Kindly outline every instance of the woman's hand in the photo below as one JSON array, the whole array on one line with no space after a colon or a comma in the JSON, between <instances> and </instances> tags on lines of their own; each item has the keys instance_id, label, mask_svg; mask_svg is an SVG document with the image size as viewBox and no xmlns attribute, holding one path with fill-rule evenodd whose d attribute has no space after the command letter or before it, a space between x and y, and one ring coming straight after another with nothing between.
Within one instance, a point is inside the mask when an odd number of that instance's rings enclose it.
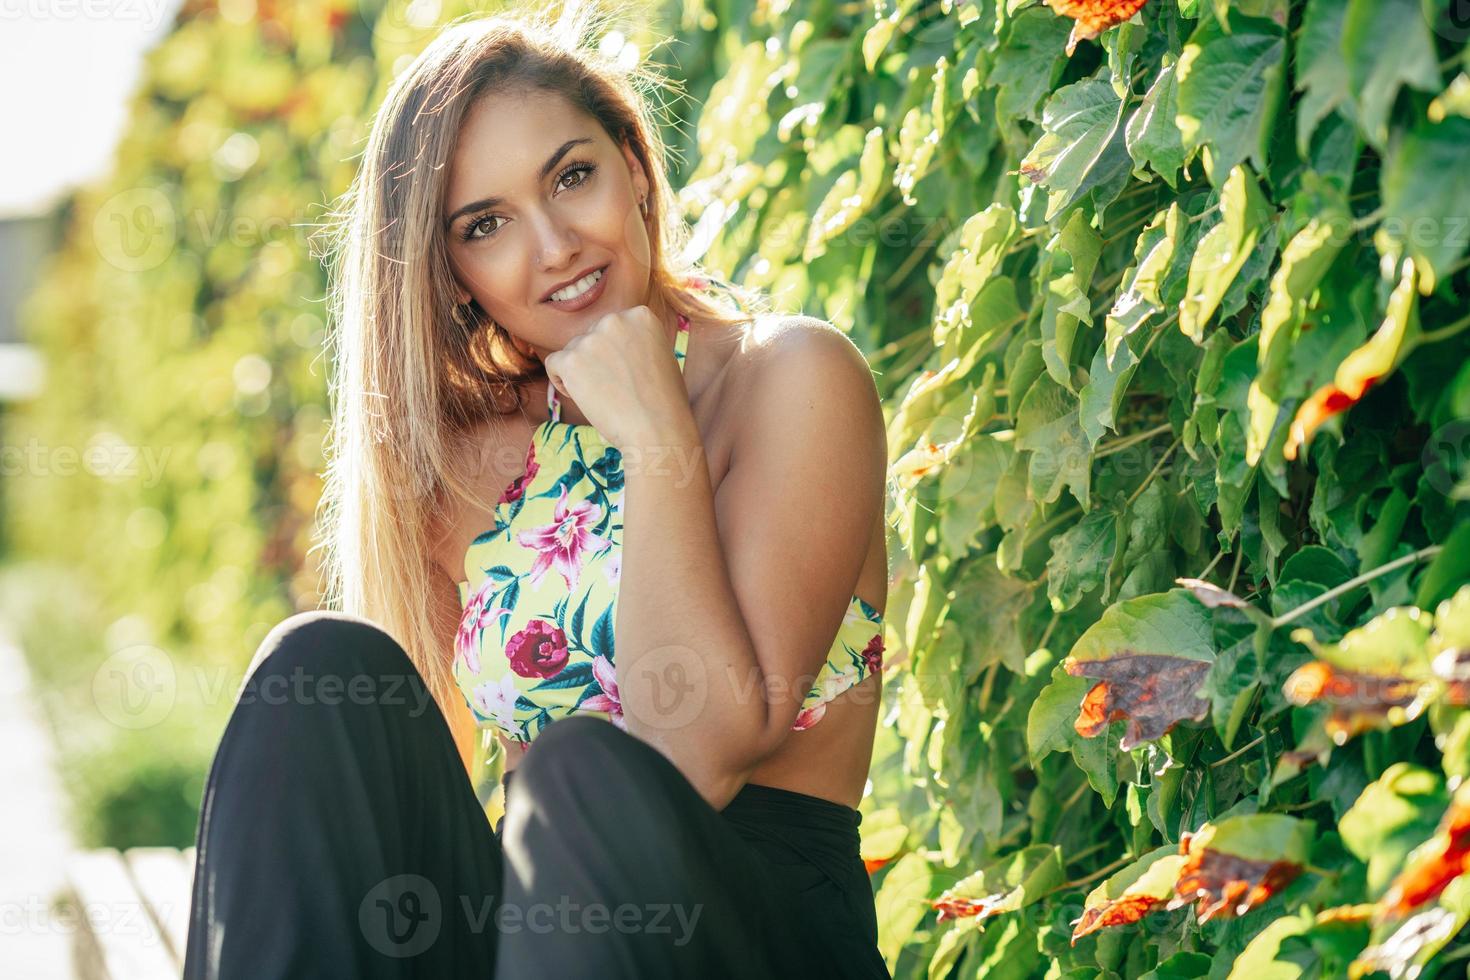
<instances>
[{"instance_id":1,"label":"woman's hand","mask_svg":"<svg viewBox=\"0 0 1470 980\"><path fill-rule=\"evenodd\" d=\"M605 315L560 350L547 354L543 360L547 374L559 392L570 398L609 444L624 452L631 448L650 449L661 445L695 425L688 397L666 328L649 307L642 305Z\"/></svg>"}]
</instances>

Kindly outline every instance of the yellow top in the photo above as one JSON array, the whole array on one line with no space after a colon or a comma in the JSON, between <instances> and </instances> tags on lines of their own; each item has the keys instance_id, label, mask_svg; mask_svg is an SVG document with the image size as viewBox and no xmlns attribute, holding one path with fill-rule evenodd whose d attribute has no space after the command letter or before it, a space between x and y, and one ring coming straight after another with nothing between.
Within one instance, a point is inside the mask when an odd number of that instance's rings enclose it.
<instances>
[{"instance_id":1,"label":"yellow top","mask_svg":"<svg viewBox=\"0 0 1470 980\"><path fill-rule=\"evenodd\" d=\"M622 537L621 505L624 483L620 452L602 440L593 426L563 423L554 387L548 386L549 420L533 430L522 473L503 492L494 510L495 525L472 541L463 560L467 579L458 584L463 611L456 639L453 674L480 727L494 726L508 738L527 744L547 725L574 712L596 714L624 728L615 674L614 630ZM804 700L792 731L808 729L822 718L827 702L882 668L882 617L872 605L854 595L826 660ZM679 316L674 355L682 372L689 333L687 318Z\"/></svg>"}]
</instances>

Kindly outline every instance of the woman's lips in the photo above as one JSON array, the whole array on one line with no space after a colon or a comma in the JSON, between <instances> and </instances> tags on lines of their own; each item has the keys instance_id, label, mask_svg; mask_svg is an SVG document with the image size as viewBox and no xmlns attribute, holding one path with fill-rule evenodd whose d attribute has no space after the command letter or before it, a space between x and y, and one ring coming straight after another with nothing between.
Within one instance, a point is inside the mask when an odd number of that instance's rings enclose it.
<instances>
[{"instance_id":1,"label":"woman's lips","mask_svg":"<svg viewBox=\"0 0 1470 980\"><path fill-rule=\"evenodd\" d=\"M564 312L574 312L579 311L595 303L602 295L606 288L609 277L608 272L609 266L603 266L598 281L582 294L571 300L545 300L544 303Z\"/></svg>"}]
</instances>

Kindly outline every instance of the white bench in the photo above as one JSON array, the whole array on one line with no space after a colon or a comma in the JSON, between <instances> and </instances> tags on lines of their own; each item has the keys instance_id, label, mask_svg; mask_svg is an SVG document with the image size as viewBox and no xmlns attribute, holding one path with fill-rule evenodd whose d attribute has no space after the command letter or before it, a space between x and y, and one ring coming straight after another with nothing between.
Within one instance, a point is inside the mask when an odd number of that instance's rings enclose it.
<instances>
[{"instance_id":1,"label":"white bench","mask_svg":"<svg viewBox=\"0 0 1470 980\"><path fill-rule=\"evenodd\" d=\"M111 848L75 852L67 862L68 898L76 924L73 954L77 980L161 980L181 977L186 944L195 854L195 848L139 847L121 851Z\"/></svg>"}]
</instances>

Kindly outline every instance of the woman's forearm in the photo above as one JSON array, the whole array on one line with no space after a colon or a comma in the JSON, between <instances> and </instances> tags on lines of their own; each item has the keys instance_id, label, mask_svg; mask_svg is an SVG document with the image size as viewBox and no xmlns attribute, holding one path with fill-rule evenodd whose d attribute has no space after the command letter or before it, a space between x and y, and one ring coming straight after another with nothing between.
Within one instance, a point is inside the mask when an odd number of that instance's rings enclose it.
<instances>
[{"instance_id":1,"label":"woman's forearm","mask_svg":"<svg viewBox=\"0 0 1470 980\"><path fill-rule=\"evenodd\" d=\"M769 714L763 674L731 583L718 532L714 496L701 437L692 418L643 443L652 449L625 453L624 535L615 627L617 680L627 729L663 752L718 809L733 797L761 756Z\"/></svg>"}]
</instances>

